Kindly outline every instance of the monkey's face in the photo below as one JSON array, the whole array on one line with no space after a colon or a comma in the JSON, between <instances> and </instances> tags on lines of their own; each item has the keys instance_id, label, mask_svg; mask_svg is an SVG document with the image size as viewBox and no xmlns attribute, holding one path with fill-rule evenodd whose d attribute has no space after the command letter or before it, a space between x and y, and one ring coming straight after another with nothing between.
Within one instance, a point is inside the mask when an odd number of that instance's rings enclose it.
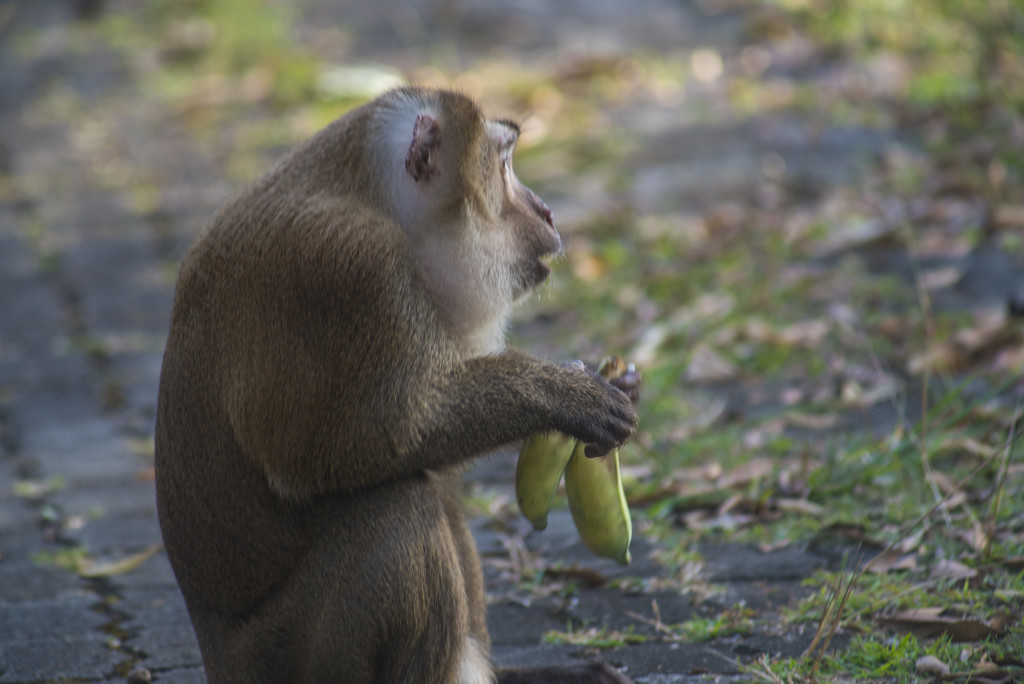
<instances>
[{"instance_id":1,"label":"monkey's face","mask_svg":"<svg viewBox=\"0 0 1024 684\"><path fill-rule=\"evenodd\" d=\"M555 228L551 210L535 193L519 181L512 170L512 156L520 131L515 123L504 120L487 120L473 101L457 93L408 89L391 93L381 137L389 161L385 164L391 206L413 249L425 282L444 318L459 335L473 337L483 330L498 341L511 305L547 278L550 272L547 260L561 250L561 240Z\"/></svg>"},{"instance_id":2,"label":"monkey's face","mask_svg":"<svg viewBox=\"0 0 1024 684\"><path fill-rule=\"evenodd\" d=\"M494 229L502 233L509 247L512 294L514 298L518 298L545 280L551 271L545 259L560 252L562 245L560 237L555 228L552 212L542 199L515 176L512 165L512 154L520 131L517 125L509 121L488 121L487 128L488 138L496 153L487 163L497 166L496 182L499 207L498 220Z\"/></svg>"}]
</instances>

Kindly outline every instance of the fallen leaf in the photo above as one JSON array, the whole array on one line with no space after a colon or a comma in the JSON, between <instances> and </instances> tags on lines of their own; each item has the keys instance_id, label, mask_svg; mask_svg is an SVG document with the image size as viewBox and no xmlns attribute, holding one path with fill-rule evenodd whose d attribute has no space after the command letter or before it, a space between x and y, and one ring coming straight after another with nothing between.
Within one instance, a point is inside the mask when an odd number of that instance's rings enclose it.
<instances>
[{"instance_id":1,"label":"fallen leaf","mask_svg":"<svg viewBox=\"0 0 1024 684\"><path fill-rule=\"evenodd\" d=\"M989 458L996 453L996 448L982 443L975 439L968 437L957 435L949 435L936 447L936 451L942 452L947 451L960 451L983 458Z\"/></svg>"},{"instance_id":2,"label":"fallen leaf","mask_svg":"<svg viewBox=\"0 0 1024 684\"><path fill-rule=\"evenodd\" d=\"M959 330L954 335L954 342L966 351L975 353L997 344L1017 332L1016 327L1010 323L1006 309L1002 307L994 311L983 312L977 316L973 327Z\"/></svg>"},{"instance_id":3,"label":"fallen leaf","mask_svg":"<svg viewBox=\"0 0 1024 684\"><path fill-rule=\"evenodd\" d=\"M805 499L787 498L780 498L774 503L780 511L794 513L816 517L822 517L825 513L825 509L821 506Z\"/></svg>"},{"instance_id":4,"label":"fallen leaf","mask_svg":"<svg viewBox=\"0 0 1024 684\"><path fill-rule=\"evenodd\" d=\"M895 379L889 376L883 376L873 385L866 387L854 380L848 380L843 386L840 393L840 399L844 404L860 408L869 408L880 402L892 399L898 395L899 385Z\"/></svg>"},{"instance_id":5,"label":"fallen leaf","mask_svg":"<svg viewBox=\"0 0 1024 684\"><path fill-rule=\"evenodd\" d=\"M854 216L849 218L841 225L834 227L829 233L828 237L821 242L815 251L815 258L822 258L834 255L840 252L855 248L898 242L895 225L887 224L875 219Z\"/></svg>"},{"instance_id":6,"label":"fallen leaf","mask_svg":"<svg viewBox=\"0 0 1024 684\"><path fill-rule=\"evenodd\" d=\"M968 619L954 621L948 624L942 633L948 634L952 640L962 642L977 642L1000 633L1002 628L993 626L980 620Z\"/></svg>"},{"instance_id":7,"label":"fallen leaf","mask_svg":"<svg viewBox=\"0 0 1024 684\"><path fill-rule=\"evenodd\" d=\"M115 576L128 573L136 569L145 561L163 548L163 544L157 543L140 552L116 561L100 562L85 558L78 570L79 576L91 578Z\"/></svg>"},{"instance_id":8,"label":"fallen leaf","mask_svg":"<svg viewBox=\"0 0 1024 684\"><path fill-rule=\"evenodd\" d=\"M916 554L912 553L908 554L904 554L895 549L891 549L878 555L867 565L866 569L872 572L880 574L900 570L911 570L916 569L917 565L916 560Z\"/></svg>"},{"instance_id":9,"label":"fallen leaf","mask_svg":"<svg viewBox=\"0 0 1024 684\"><path fill-rule=\"evenodd\" d=\"M830 326L827 321L819 319L812 319L795 323L784 327L778 331L778 341L783 344L791 346L802 346L814 348L819 346L830 330Z\"/></svg>"},{"instance_id":10,"label":"fallen leaf","mask_svg":"<svg viewBox=\"0 0 1024 684\"><path fill-rule=\"evenodd\" d=\"M33 500L40 499L49 494L58 491L64 487L65 483L62 477L58 476L43 480L19 480L14 483L12 489L14 496Z\"/></svg>"},{"instance_id":11,"label":"fallen leaf","mask_svg":"<svg viewBox=\"0 0 1024 684\"><path fill-rule=\"evenodd\" d=\"M994 212L993 219L996 226L1003 227L1024 227L1024 205L1018 204L1005 204L996 208Z\"/></svg>"},{"instance_id":12,"label":"fallen leaf","mask_svg":"<svg viewBox=\"0 0 1024 684\"><path fill-rule=\"evenodd\" d=\"M719 481L720 486L727 488L734 488L742 486L752 481L762 479L771 474L777 464L775 460L764 457L758 457L746 462L739 466L723 474Z\"/></svg>"},{"instance_id":13,"label":"fallen leaf","mask_svg":"<svg viewBox=\"0 0 1024 684\"><path fill-rule=\"evenodd\" d=\"M785 419L786 423L792 427L811 430L829 430L835 427L840 421L840 417L836 414L812 414L797 412L786 413Z\"/></svg>"},{"instance_id":14,"label":"fallen leaf","mask_svg":"<svg viewBox=\"0 0 1024 684\"><path fill-rule=\"evenodd\" d=\"M657 490L646 495L630 496L627 500L630 506L643 507L667 499L671 499L671 510L678 512L685 512L697 510L708 510L717 509L730 495L724 490L709 490L680 494L677 487Z\"/></svg>"},{"instance_id":15,"label":"fallen leaf","mask_svg":"<svg viewBox=\"0 0 1024 684\"><path fill-rule=\"evenodd\" d=\"M954 285L960 280L963 275L963 269L954 266L924 271L921 276L921 284L928 290L932 291L945 288Z\"/></svg>"},{"instance_id":16,"label":"fallen leaf","mask_svg":"<svg viewBox=\"0 0 1024 684\"><path fill-rule=\"evenodd\" d=\"M604 586L608 583L608 578L603 574L592 569L576 565L565 567L545 567L544 572L544 578L576 580L586 587L597 588Z\"/></svg>"},{"instance_id":17,"label":"fallen leaf","mask_svg":"<svg viewBox=\"0 0 1024 684\"><path fill-rule=\"evenodd\" d=\"M915 665L915 669L918 673L937 675L947 675L950 671L950 667L945 663L934 656L930 655L926 655L917 659Z\"/></svg>"},{"instance_id":18,"label":"fallen leaf","mask_svg":"<svg viewBox=\"0 0 1024 684\"><path fill-rule=\"evenodd\" d=\"M723 502L718 508L716 512L719 516L729 513L739 508L743 510L750 510L749 503L743 495L737 493L732 495Z\"/></svg>"},{"instance_id":19,"label":"fallen leaf","mask_svg":"<svg viewBox=\"0 0 1024 684\"><path fill-rule=\"evenodd\" d=\"M944 612L945 608L940 606L932 606L906 610L898 613L893 618L899 617L903 619L914 621L922 621L933 620L937 618Z\"/></svg>"},{"instance_id":20,"label":"fallen leaf","mask_svg":"<svg viewBox=\"0 0 1024 684\"><path fill-rule=\"evenodd\" d=\"M779 328L773 326L758 318L754 318L746 322L743 328L744 336L750 341L762 343L771 343L789 347L801 346L814 348L818 347L831 328L829 323L821 319L812 319L798 322Z\"/></svg>"},{"instance_id":21,"label":"fallen leaf","mask_svg":"<svg viewBox=\"0 0 1024 684\"><path fill-rule=\"evenodd\" d=\"M1000 564L1012 569L1024 569L1024 556L1017 556L1015 557L1007 558L1000 561Z\"/></svg>"},{"instance_id":22,"label":"fallen leaf","mask_svg":"<svg viewBox=\"0 0 1024 684\"><path fill-rule=\"evenodd\" d=\"M693 349L690 362L685 374L685 380L692 382L715 382L735 378L739 373L738 367L709 346L702 344Z\"/></svg>"},{"instance_id":23,"label":"fallen leaf","mask_svg":"<svg viewBox=\"0 0 1024 684\"><path fill-rule=\"evenodd\" d=\"M833 523L819 530L815 535L815 540L820 543L826 543L834 539L856 542L857 544L869 547L882 548L886 545L881 542L868 536L865 529L862 525L848 523Z\"/></svg>"},{"instance_id":24,"label":"fallen leaf","mask_svg":"<svg viewBox=\"0 0 1024 684\"><path fill-rule=\"evenodd\" d=\"M941 371L948 372L962 368L967 362L967 356L953 345L948 343L941 343L911 357L907 363L907 371L913 375L919 375Z\"/></svg>"},{"instance_id":25,"label":"fallen leaf","mask_svg":"<svg viewBox=\"0 0 1024 684\"><path fill-rule=\"evenodd\" d=\"M685 412L673 426L671 430L665 437L671 441L677 443L686 441L697 435L704 433L718 422L725 414L728 404L728 400L722 397L710 398L702 404L697 400L691 403L692 410Z\"/></svg>"},{"instance_id":26,"label":"fallen leaf","mask_svg":"<svg viewBox=\"0 0 1024 684\"><path fill-rule=\"evenodd\" d=\"M978 574L976 570L954 560L944 559L937 563L930 573L930 579L950 578L955 579L967 579L975 577Z\"/></svg>"},{"instance_id":27,"label":"fallen leaf","mask_svg":"<svg viewBox=\"0 0 1024 684\"><path fill-rule=\"evenodd\" d=\"M722 515L710 515L705 511L694 511L683 516L682 517L686 527L697 531L710 530L734 530L750 524L756 520L755 516L740 514L727 513Z\"/></svg>"},{"instance_id":28,"label":"fallen leaf","mask_svg":"<svg viewBox=\"0 0 1024 684\"><path fill-rule=\"evenodd\" d=\"M1018 328L1008 316L1004 308L981 312L976 315L972 326L958 330L948 339L934 345L920 354L912 356L907 365L908 372L917 375L927 372L951 372L964 368L974 357L990 353L1008 344L1016 342L1020 336Z\"/></svg>"},{"instance_id":29,"label":"fallen leaf","mask_svg":"<svg viewBox=\"0 0 1024 684\"><path fill-rule=\"evenodd\" d=\"M674 332L668 324L655 323L648 326L637 343L630 352L628 358L634 359L638 366L651 366L657 358L657 352L661 346Z\"/></svg>"},{"instance_id":30,"label":"fallen leaf","mask_svg":"<svg viewBox=\"0 0 1024 684\"><path fill-rule=\"evenodd\" d=\"M770 543L760 541L757 545L758 550L764 553L771 553L788 547L792 544L792 540L786 539Z\"/></svg>"},{"instance_id":31,"label":"fallen leaf","mask_svg":"<svg viewBox=\"0 0 1024 684\"><path fill-rule=\"evenodd\" d=\"M947 634L954 642L975 642L1000 633L1005 627L1005 620L988 623L975 619L954 618L941 615L943 608L928 608L903 611L881 618L881 622L891 627L908 629L919 637L927 638Z\"/></svg>"},{"instance_id":32,"label":"fallen leaf","mask_svg":"<svg viewBox=\"0 0 1024 684\"><path fill-rule=\"evenodd\" d=\"M993 363L993 371L1011 373L1018 375L1024 373L1024 345L1020 345L1015 347L1001 350L996 357Z\"/></svg>"}]
</instances>

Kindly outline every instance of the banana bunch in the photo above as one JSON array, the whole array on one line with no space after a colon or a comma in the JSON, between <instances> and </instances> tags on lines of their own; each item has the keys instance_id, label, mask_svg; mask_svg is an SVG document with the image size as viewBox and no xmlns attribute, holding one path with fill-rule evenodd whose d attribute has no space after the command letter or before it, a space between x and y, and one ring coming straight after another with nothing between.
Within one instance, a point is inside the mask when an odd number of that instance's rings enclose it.
<instances>
[{"instance_id":1,"label":"banana bunch","mask_svg":"<svg viewBox=\"0 0 1024 684\"><path fill-rule=\"evenodd\" d=\"M601 458L586 458L584 444L557 432L535 434L526 440L520 452L516 473L516 493L520 509L536 530L543 530L560 480L564 471L566 493L574 522L582 540L595 553L627 565L630 561L629 547L632 534L631 516L622 486L619 465L619 449L614 449ZM617 357L608 357L602 361L598 371L606 380L613 380L627 372L627 365Z\"/></svg>"}]
</instances>

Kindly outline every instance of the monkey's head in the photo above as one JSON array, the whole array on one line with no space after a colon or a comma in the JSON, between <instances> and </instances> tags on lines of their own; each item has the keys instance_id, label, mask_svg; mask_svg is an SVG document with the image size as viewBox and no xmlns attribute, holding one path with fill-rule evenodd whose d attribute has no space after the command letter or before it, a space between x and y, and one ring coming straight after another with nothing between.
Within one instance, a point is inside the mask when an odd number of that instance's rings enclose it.
<instances>
[{"instance_id":1,"label":"monkey's head","mask_svg":"<svg viewBox=\"0 0 1024 684\"><path fill-rule=\"evenodd\" d=\"M391 198L391 211L406 233L438 306L459 334L475 336L481 327L502 327L511 304L545 280L550 271L546 259L562 250L550 208L531 190L519 181L512 170L512 154L520 133L519 125L504 119L488 120L472 100L454 92L412 89L395 90L381 98L379 133L388 159L384 194Z\"/></svg>"}]
</instances>

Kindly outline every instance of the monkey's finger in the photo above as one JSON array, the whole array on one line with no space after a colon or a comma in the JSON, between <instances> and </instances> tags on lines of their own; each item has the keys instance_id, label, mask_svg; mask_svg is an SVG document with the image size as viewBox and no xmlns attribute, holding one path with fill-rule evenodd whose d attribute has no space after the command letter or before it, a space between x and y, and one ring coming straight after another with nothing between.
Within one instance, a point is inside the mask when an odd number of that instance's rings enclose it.
<instances>
[{"instance_id":1,"label":"monkey's finger","mask_svg":"<svg viewBox=\"0 0 1024 684\"><path fill-rule=\"evenodd\" d=\"M611 450L615 448L615 445L601 444L588 444L585 448L584 453L587 458L600 458L606 456Z\"/></svg>"},{"instance_id":2,"label":"monkey's finger","mask_svg":"<svg viewBox=\"0 0 1024 684\"><path fill-rule=\"evenodd\" d=\"M631 365L629 370L624 374L610 381L616 387L626 394L634 405L638 401L639 395L639 388L642 382L642 375Z\"/></svg>"}]
</instances>

